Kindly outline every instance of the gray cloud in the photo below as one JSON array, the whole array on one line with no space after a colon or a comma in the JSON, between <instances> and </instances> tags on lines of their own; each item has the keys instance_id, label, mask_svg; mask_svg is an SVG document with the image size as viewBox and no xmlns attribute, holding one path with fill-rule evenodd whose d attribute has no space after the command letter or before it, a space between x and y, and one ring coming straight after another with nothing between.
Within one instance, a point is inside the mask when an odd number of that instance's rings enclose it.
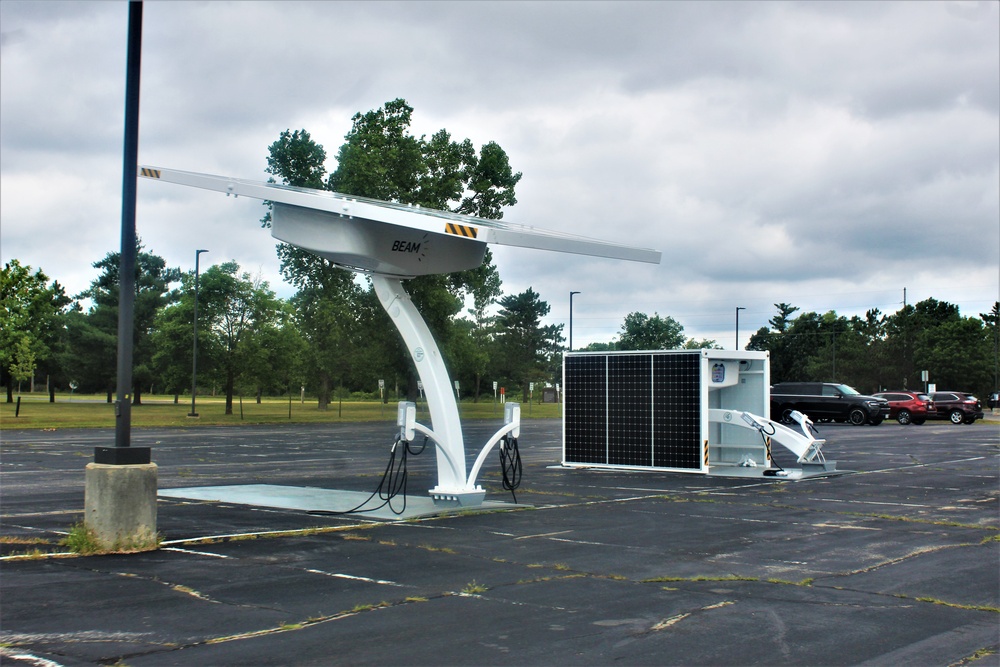
<instances>
[{"instance_id":1,"label":"gray cloud","mask_svg":"<svg viewBox=\"0 0 1000 667\"><path fill-rule=\"evenodd\" d=\"M479 145L495 139L524 176L508 220L663 250L661 267L498 248L496 258L508 293L532 287L553 304L552 321L568 317L568 290L582 290L574 343L609 339L629 311L658 312L683 322L687 335L732 344L733 307L745 305L740 331L764 326L777 301L847 315L898 309L905 286L912 302L929 296L959 304L966 316L990 310L1000 283L1000 20L997 3L409 2L145 3L140 160L150 164L263 179L267 147L285 128L307 128L333 159L354 114L402 96L415 107L413 132L427 135L442 127ZM17 256L79 292L96 275L89 265L116 248L120 221L121 153L127 8L120 2L37 3L3 0L0 69L0 214L3 261ZM141 183L138 230L149 248L188 270L195 246L211 248L210 261L233 259L262 274L283 295L272 239L259 227L260 205L171 186Z\"/></svg>"}]
</instances>

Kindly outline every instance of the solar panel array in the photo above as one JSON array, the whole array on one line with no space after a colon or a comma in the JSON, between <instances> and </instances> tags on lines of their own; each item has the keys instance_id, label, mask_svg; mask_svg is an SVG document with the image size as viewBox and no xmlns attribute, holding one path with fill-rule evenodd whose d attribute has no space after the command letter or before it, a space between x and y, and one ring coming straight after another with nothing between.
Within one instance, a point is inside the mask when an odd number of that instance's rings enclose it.
<instances>
[{"instance_id":1,"label":"solar panel array","mask_svg":"<svg viewBox=\"0 0 1000 667\"><path fill-rule=\"evenodd\" d=\"M700 353L655 352L657 353L567 355L564 360L564 462L597 465L686 469L701 468Z\"/></svg>"}]
</instances>

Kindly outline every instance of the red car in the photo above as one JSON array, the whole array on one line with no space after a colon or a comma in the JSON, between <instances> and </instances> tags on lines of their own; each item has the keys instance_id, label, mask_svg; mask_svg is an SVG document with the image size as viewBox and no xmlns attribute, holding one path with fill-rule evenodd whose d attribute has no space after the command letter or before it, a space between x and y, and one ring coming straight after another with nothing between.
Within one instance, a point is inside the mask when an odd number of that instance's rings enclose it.
<instances>
[{"instance_id":1,"label":"red car","mask_svg":"<svg viewBox=\"0 0 1000 667\"><path fill-rule=\"evenodd\" d=\"M941 419L948 419L954 424L972 424L978 419L983 419L984 415L981 403L974 395L956 391L940 391L932 394L931 397L935 404L936 413L934 417Z\"/></svg>"},{"instance_id":2,"label":"red car","mask_svg":"<svg viewBox=\"0 0 1000 667\"><path fill-rule=\"evenodd\" d=\"M912 424L919 425L924 423L928 417L932 418L937 414L933 400L926 394L908 391L892 391L874 394L875 397L883 398L889 401L890 407L889 418L893 418L903 425Z\"/></svg>"}]
</instances>

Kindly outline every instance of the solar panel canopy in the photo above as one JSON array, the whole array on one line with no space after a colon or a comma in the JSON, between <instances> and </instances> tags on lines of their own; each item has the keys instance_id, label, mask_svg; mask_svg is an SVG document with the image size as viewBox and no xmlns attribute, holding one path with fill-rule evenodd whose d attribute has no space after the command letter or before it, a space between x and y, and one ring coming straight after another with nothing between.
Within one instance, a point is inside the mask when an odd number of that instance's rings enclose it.
<instances>
[{"instance_id":1,"label":"solar panel canopy","mask_svg":"<svg viewBox=\"0 0 1000 667\"><path fill-rule=\"evenodd\" d=\"M139 175L143 178L264 200L272 203L271 236L325 258L342 267L361 272L406 278L423 275L442 274L476 268L482 264L487 243L658 264L662 258L659 251L631 246L499 220L493 220L412 205L377 200L328 191L150 166L140 166Z\"/></svg>"}]
</instances>

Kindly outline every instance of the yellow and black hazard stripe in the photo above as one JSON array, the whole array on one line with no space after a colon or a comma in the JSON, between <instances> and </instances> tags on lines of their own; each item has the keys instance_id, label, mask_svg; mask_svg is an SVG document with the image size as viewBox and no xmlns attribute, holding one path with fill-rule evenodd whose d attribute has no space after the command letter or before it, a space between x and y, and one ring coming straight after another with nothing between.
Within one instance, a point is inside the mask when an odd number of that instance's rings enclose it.
<instances>
[{"instance_id":1,"label":"yellow and black hazard stripe","mask_svg":"<svg viewBox=\"0 0 1000 667\"><path fill-rule=\"evenodd\" d=\"M703 449L704 464L704 468L709 468L709 462L710 458L709 453L709 440L704 440Z\"/></svg>"},{"instance_id":2,"label":"yellow and black hazard stripe","mask_svg":"<svg viewBox=\"0 0 1000 667\"><path fill-rule=\"evenodd\" d=\"M477 228L450 222L445 224L445 233L460 236L465 238L476 239L478 234Z\"/></svg>"},{"instance_id":3,"label":"yellow and black hazard stripe","mask_svg":"<svg viewBox=\"0 0 1000 667\"><path fill-rule=\"evenodd\" d=\"M140 172L143 177L160 179L161 174L160 170L142 167Z\"/></svg>"}]
</instances>

